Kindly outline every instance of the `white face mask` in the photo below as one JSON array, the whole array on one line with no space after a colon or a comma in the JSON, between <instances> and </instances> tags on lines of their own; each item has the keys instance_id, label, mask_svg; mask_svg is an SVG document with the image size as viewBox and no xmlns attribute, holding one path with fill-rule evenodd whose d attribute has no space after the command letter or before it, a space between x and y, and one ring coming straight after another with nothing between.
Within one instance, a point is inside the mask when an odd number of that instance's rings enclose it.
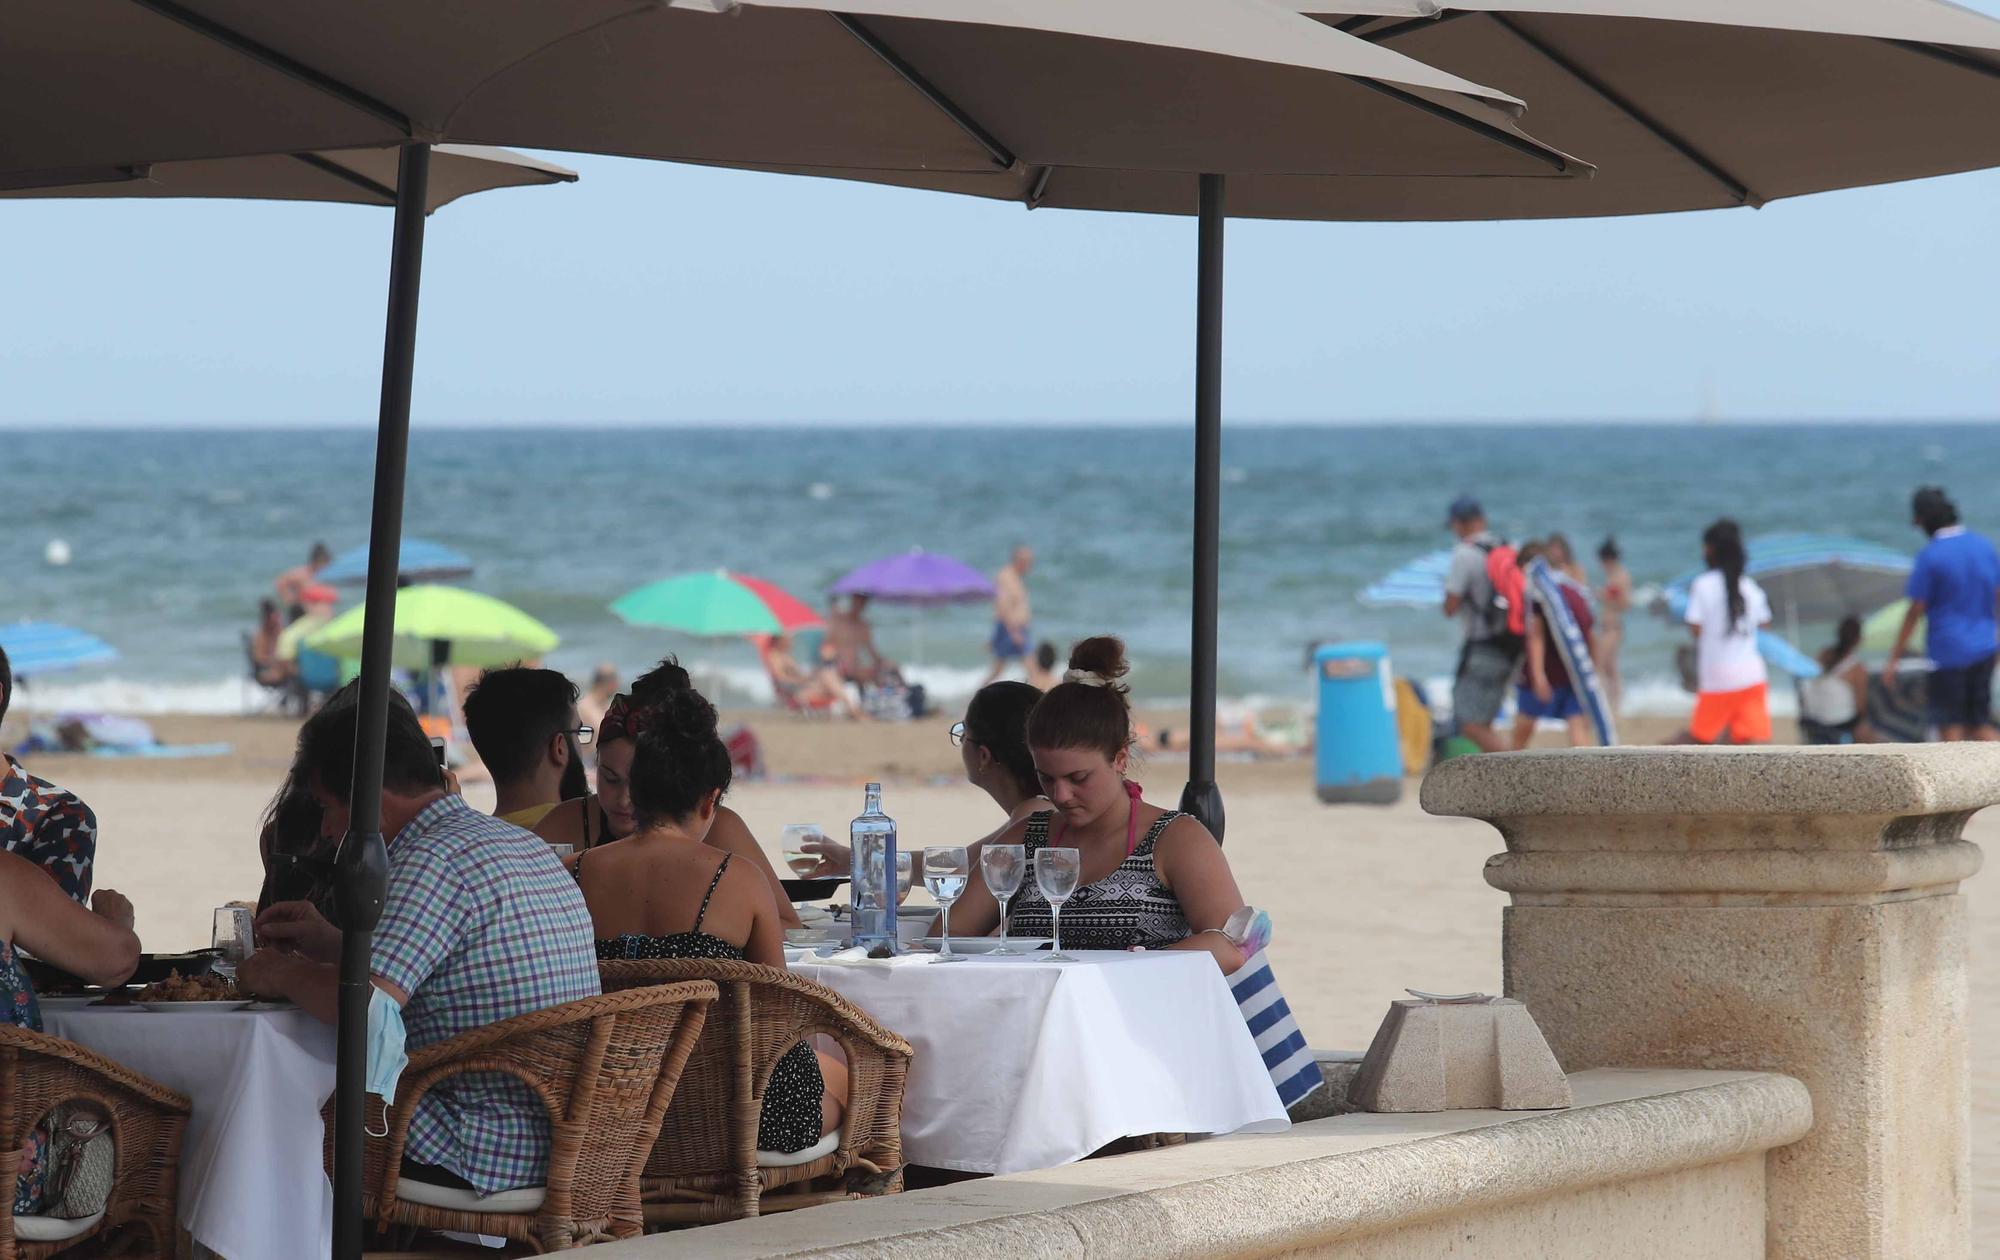
<instances>
[{"instance_id":1,"label":"white face mask","mask_svg":"<svg viewBox=\"0 0 2000 1260\"><path fill-rule=\"evenodd\" d=\"M400 1005L380 989L371 985L367 1024L367 1057L365 1084L366 1092L384 1099L384 1128L380 1133L369 1130L370 1136L387 1137L387 1106L393 1102L401 1075L408 1062L406 1051L406 1034Z\"/></svg>"}]
</instances>

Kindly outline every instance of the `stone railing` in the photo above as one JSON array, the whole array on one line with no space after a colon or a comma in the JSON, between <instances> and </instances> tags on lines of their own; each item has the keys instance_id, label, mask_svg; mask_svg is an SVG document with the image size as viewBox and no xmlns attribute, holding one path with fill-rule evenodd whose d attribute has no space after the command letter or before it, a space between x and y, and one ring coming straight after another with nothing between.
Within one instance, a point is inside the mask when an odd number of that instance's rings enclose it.
<instances>
[{"instance_id":1,"label":"stone railing","mask_svg":"<svg viewBox=\"0 0 2000 1260\"><path fill-rule=\"evenodd\" d=\"M1804 1081L1814 1098L1814 1132L1770 1158L1769 1253L1773 1260L1919 1260L1969 1256L1969 1107L1965 907L1957 885L1980 869L1980 850L1960 837L1971 813L2000 801L2000 746L1934 745L1928 747L1591 750L1462 758L1428 776L1421 799L1427 811L1491 821L1508 850L1487 861L1487 881L1512 896L1503 928L1505 993L1526 1002L1566 1070L1614 1066L1737 1068L1782 1072Z\"/></svg>"}]
</instances>

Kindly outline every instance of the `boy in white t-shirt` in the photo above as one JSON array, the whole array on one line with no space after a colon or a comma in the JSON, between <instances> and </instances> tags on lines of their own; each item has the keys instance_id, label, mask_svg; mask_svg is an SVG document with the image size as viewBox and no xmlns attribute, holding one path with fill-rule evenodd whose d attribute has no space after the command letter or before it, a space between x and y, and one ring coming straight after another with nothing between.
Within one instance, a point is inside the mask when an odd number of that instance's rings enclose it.
<instances>
[{"instance_id":1,"label":"boy in white t-shirt","mask_svg":"<svg viewBox=\"0 0 2000 1260\"><path fill-rule=\"evenodd\" d=\"M1685 619L1697 640L1698 698L1689 733L1696 743L1769 743L1772 734L1765 665L1758 648L1757 633L1773 619L1767 597L1758 584L1743 573L1748 560L1738 525L1726 518L1711 525L1703 535L1704 561L1711 567L1691 582Z\"/></svg>"}]
</instances>

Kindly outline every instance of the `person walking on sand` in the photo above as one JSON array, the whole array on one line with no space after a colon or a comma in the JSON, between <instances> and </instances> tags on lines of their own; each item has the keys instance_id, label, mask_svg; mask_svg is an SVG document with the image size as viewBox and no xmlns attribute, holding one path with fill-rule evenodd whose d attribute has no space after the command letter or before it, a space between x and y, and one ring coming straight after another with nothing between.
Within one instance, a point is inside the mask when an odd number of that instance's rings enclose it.
<instances>
[{"instance_id":1,"label":"person walking on sand","mask_svg":"<svg viewBox=\"0 0 2000 1260\"><path fill-rule=\"evenodd\" d=\"M1517 717L1511 744L1515 750L1525 749L1531 742L1541 719L1563 721L1571 747L1591 747L1596 741L1575 685L1563 661L1547 611L1531 600L1526 611L1526 637L1524 677L1517 687ZM1587 652L1592 644L1593 615L1582 586L1565 581L1556 583L1559 594L1583 638ZM1524 567L1538 556L1548 559L1550 545L1530 542L1520 549L1516 562Z\"/></svg>"},{"instance_id":2,"label":"person walking on sand","mask_svg":"<svg viewBox=\"0 0 2000 1260\"><path fill-rule=\"evenodd\" d=\"M1633 582L1614 537L1606 536L1597 553L1604 583L1598 590L1598 621L1593 644L1593 656L1598 675L1613 713L1618 713L1622 700L1622 681L1619 658L1623 635L1623 617L1632 604Z\"/></svg>"},{"instance_id":3,"label":"person walking on sand","mask_svg":"<svg viewBox=\"0 0 2000 1260\"><path fill-rule=\"evenodd\" d=\"M1745 573L1747 556L1738 523L1725 517L1711 524L1702 537L1705 570L1690 583L1685 620L1697 643L1698 696L1688 735L1695 743L1769 744L1772 732L1767 693L1767 672L1757 641L1758 632L1773 620L1769 602L1761 587Z\"/></svg>"},{"instance_id":4,"label":"person walking on sand","mask_svg":"<svg viewBox=\"0 0 2000 1260\"><path fill-rule=\"evenodd\" d=\"M1926 651L1934 667L1928 678L1929 719L1942 740L2000 740L1993 716L1992 688L1996 651L2000 651L2000 623L1996 623L1996 603L2000 603L2000 556L1990 540L1963 527L1956 507L1940 487L1923 487L1913 495L1913 520L1931 539L1917 555L1906 586L1909 607L1883 671L1884 680L1893 686L1898 664L1919 621L1926 621Z\"/></svg>"},{"instance_id":5,"label":"person walking on sand","mask_svg":"<svg viewBox=\"0 0 2000 1260\"><path fill-rule=\"evenodd\" d=\"M1448 508L1447 524L1457 539L1445 582L1444 616L1463 619L1463 643L1453 685L1453 712L1459 733L1487 753L1505 750L1512 745L1493 725L1522 661L1525 639L1517 605L1526 600L1514 551L1489 530L1483 508L1472 496L1460 495ZM1496 580L1496 574L1508 579L1505 591Z\"/></svg>"},{"instance_id":6,"label":"person walking on sand","mask_svg":"<svg viewBox=\"0 0 2000 1260\"><path fill-rule=\"evenodd\" d=\"M1033 552L1027 545L1016 545L1010 560L995 576L995 625L990 645L995 659L984 682L993 682L1014 663L1027 659L1031 646L1032 610L1026 580L1033 567Z\"/></svg>"}]
</instances>

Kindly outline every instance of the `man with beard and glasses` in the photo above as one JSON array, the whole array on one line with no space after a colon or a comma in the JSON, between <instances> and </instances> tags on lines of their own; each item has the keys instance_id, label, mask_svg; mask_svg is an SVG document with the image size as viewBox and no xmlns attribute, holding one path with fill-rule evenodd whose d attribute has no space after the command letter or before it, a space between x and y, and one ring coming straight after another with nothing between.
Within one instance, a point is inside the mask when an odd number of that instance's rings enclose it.
<instances>
[{"instance_id":1,"label":"man with beard and glasses","mask_svg":"<svg viewBox=\"0 0 2000 1260\"><path fill-rule=\"evenodd\" d=\"M581 722L578 713L578 688L562 673L546 669L513 666L485 671L466 696L462 706L468 736L492 778L496 792L495 817L525 829L533 829L558 803L590 794L580 746L590 743L594 730Z\"/></svg>"}]
</instances>

